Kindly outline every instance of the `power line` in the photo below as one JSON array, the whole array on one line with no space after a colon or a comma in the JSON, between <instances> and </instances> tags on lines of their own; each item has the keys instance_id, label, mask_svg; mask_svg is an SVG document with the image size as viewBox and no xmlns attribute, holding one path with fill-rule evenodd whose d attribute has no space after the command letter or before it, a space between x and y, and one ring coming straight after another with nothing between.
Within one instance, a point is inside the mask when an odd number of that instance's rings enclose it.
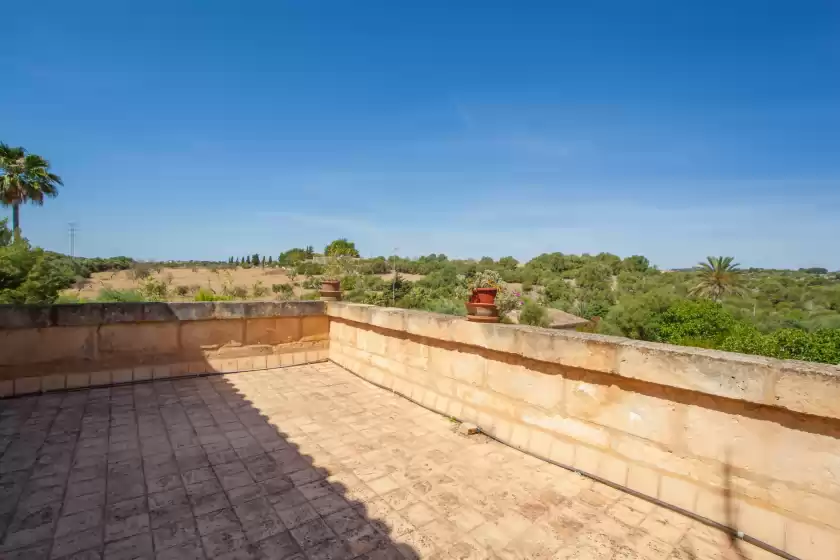
<instances>
[{"instance_id":1,"label":"power line","mask_svg":"<svg viewBox=\"0 0 840 560\"><path fill-rule=\"evenodd\" d=\"M69 242L69 251L71 259L75 256L75 246L76 234L78 230L78 224L75 222L71 222L68 224Z\"/></svg>"},{"instance_id":2,"label":"power line","mask_svg":"<svg viewBox=\"0 0 840 560\"><path fill-rule=\"evenodd\" d=\"M400 248L394 248L393 253L393 269L392 292L392 306L395 306L395 290L397 275L397 253Z\"/></svg>"}]
</instances>

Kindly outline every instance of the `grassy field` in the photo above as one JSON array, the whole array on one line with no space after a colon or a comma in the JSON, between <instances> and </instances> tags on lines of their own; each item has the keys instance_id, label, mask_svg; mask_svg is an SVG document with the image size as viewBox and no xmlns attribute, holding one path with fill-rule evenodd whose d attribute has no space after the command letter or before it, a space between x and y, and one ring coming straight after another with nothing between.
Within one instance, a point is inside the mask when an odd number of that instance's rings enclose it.
<instances>
[{"instance_id":1,"label":"grassy field","mask_svg":"<svg viewBox=\"0 0 840 560\"><path fill-rule=\"evenodd\" d=\"M153 273L148 277L167 283L172 300L193 300L193 293L200 288L209 289L216 293L222 293L224 286L240 286L252 294L257 283L268 289L268 294L258 299L270 300L275 299L275 294L270 291L273 284L293 284L294 294L299 295L305 291L299 285L305 278L298 275L293 282L281 268L258 268L212 269L204 268L163 268L158 272ZM95 273L80 288L69 288L62 294L87 299L95 299L102 289L118 290L139 290L143 281L136 279L132 270ZM188 287L190 296L176 296L179 286ZM421 279L423 275L401 274L404 279L414 281ZM391 274L382 274L380 278L387 279L391 278Z\"/></svg>"}]
</instances>

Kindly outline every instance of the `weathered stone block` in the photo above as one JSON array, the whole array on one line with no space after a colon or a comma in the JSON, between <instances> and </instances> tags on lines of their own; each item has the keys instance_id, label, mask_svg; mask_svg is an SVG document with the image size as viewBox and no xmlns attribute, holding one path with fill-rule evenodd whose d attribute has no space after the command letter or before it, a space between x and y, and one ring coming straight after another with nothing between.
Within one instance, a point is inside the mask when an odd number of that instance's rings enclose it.
<instances>
[{"instance_id":1,"label":"weathered stone block","mask_svg":"<svg viewBox=\"0 0 840 560\"><path fill-rule=\"evenodd\" d=\"M185 321L208 320L214 318L215 306L214 302L172 302L166 304L169 308L175 318L180 321Z\"/></svg>"},{"instance_id":2,"label":"weathered stone block","mask_svg":"<svg viewBox=\"0 0 840 560\"><path fill-rule=\"evenodd\" d=\"M549 410L555 409L563 401L564 380L561 376L532 371L523 366L504 363L489 359L487 363L487 386L495 391L511 398Z\"/></svg>"},{"instance_id":3,"label":"weathered stone block","mask_svg":"<svg viewBox=\"0 0 840 560\"><path fill-rule=\"evenodd\" d=\"M680 478L664 475L660 480L658 497L667 503L676 505L690 511L695 511L698 492L698 486Z\"/></svg>"},{"instance_id":4,"label":"weathered stone block","mask_svg":"<svg viewBox=\"0 0 840 560\"><path fill-rule=\"evenodd\" d=\"M601 457L598 467L597 475L617 484L626 485L628 472L628 464L620 459L606 454Z\"/></svg>"},{"instance_id":5,"label":"weathered stone block","mask_svg":"<svg viewBox=\"0 0 840 560\"><path fill-rule=\"evenodd\" d=\"M40 363L57 362L67 360L95 360L96 339L95 341L95 327L53 327L41 329L14 329L0 330L0 365L18 365Z\"/></svg>"},{"instance_id":6,"label":"weathered stone block","mask_svg":"<svg viewBox=\"0 0 840 560\"><path fill-rule=\"evenodd\" d=\"M134 323L143 321L144 307L144 303L107 303L101 304L102 324L119 323Z\"/></svg>"},{"instance_id":7,"label":"weathered stone block","mask_svg":"<svg viewBox=\"0 0 840 560\"><path fill-rule=\"evenodd\" d=\"M622 390L618 386L605 384L608 380L601 376L594 375L580 379L570 379L565 381L565 410L567 415L665 444L682 443L684 439L681 428L684 418L685 406L669 400Z\"/></svg>"},{"instance_id":8,"label":"weathered stone block","mask_svg":"<svg viewBox=\"0 0 840 560\"><path fill-rule=\"evenodd\" d=\"M37 328L48 327L51 323L51 306L31 305L0 305L0 329Z\"/></svg>"},{"instance_id":9,"label":"weathered stone block","mask_svg":"<svg viewBox=\"0 0 840 560\"><path fill-rule=\"evenodd\" d=\"M140 324L122 324L104 325L99 328L99 336L98 345L100 355L117 354L145 354L149 355L174 353L178 351L178 323L142 323Z\"/></svg>"},{"instance_id":10,"label":"weathered stone block","mask_svg":"<svg viewBox=\"0 0 840 560\"><path fill-rule=\"evenodd\" d=\"M306 341L319 340L328 340L330 324L329 317L325 316L304 316L301 320L301 339Z\"/></svg>"},{"instance_id":11,"label":"weathered stone block","mask_svg":"<svg viewBox=\"0 0 840 560\"><path fill-rule=\"evenodd\" d=\"M785 549L785 518L775 512L765 509L739 499L735 515L735 528L781 549Z\"/></svg>"},{"instance_id":12,"label":"weathered stone block","mask_svg":"<svg viewBox=\"0 0 840 560\"><path fill-rule=\"evenodd\" d=\"M327 315L326 308L327 310L326 302L322 301L289 301L285 302L273 302L274 307L271 313L275 316L282 317L324 316Z\"/></svg>"},{"instance_id":13,"label":"weathered stone block","mask_svg":"<svg viewBox=\"0 0 840 560\"><path fill-rule=\"evenodd\" d=\"M478 386L483 385L488 365L488 361L481 356L467 352L453 351L444 351L445 361L448 361L449 367L442 370L442 374L467 383Z\"/></svg>"},{"instance_id":14,"label":"weathered stone block","mask_svg":"<svg viewBox=\"0 0 840 560\"><path fill-rule=\"evenodd\" d=\"M462 402L484 411L488 411L492 414L499 415L503 415L508 418L516 418L518 412L518 405L514 400L499 394L472 385L455 382L455 393L447 393L456 397ZM441 383L434 383L438 388Z\"/></svg>"},{"instance_id":15,"label":"weathered stone block","mask_svg":"<svg viewBox=\"0 0 840 560\"><path fill-rule=\"evenodd\" d=\"M81 326L98 325L102 323L103 319L103 304L58 304L53 306L53 326Z\"/></svg>"},{"instance_id":16,"label":"weathered stone block","mask_svg":"<svg viewBox=\"0 0 840 560\"><path fill-rule=\"evenodd\" d=\"M150 322L177 321L177 317L170 304L165 302L150 302L143 305L143 320Z\"/></svg>"},{"instance_id":17,"label":"weathered stone block","mask_svg":"<svg viewBox=\"0 0 840 560\"><path fill-rule=\"evenodd\" d=\"M399 331L405 331L405 310L390 308L377 308L371 310L370 320L370 324L379 327Z\"/></svg>"},{"instance_id":18,"label":"weathered stone block","mask_svg":"<svg viewBox=\"0 0 840 560\"><path fill-rule=\"evenodd\" d=\"M806 560L819 559L840 558L840 534L796 520L788 519L786 523L785 534L785 549L792 555Z\"/></svg>"},{"instance_id":19,"label":"weathered stone block","mask_svg":"<svg viewBox=\"0 0 840 560\"><path fill-rule=\"evenodd\" d=\"M14 394L17 396L38 393L41 391L41 377L22 377L14 380Z\"/></svg>"},{"instance_id":20,"label":"weathered stone block","mask_svg":"<svg viewBox=\"0 0 840 560\"><path fill-rule=\"evenodd\" d=\"M516 410L519 420L526 424L539 427L546 431L553 432L579 442L583 442L592 446L609 448L610 436L608 431L597 426L575 419L556 414L549 414L541 410L526 406L519 405Z\"/></svg>"},{"instance_id":21,"label":"weathered stone block","mask_svg":"<svg viewBox=\"0 0 840 560\"><path fill-rule=\"evenodd\" d=\"M72 374L67 374L66 385L68 389L77 388L84 388L89 386L90 380L90 375L87 373L76 373Z\"/></svg>"},{"instance_id":22,"label":"weathered stone block","mask_svg":"<svg viewBox=\"0 0 840 560\"><path fill-rule=\"evenodd\" d=\"M242 319L245 315L246 303L242 302L214 302L214 317L217 319Z\"/></svg>"},{"instance_id":23,"label":"weathered stone block","mask_svg":"<svg viewBox=\"0 0 840 560\"><path fill-rule=\"evenodd\" d=\"M243 319L230 319L226 320L217 320L186 322L181 324L180 331L181 348L185 351L190 351L211 348L217 348L224 345L240 345L244 343L244 332L245 324Z\"/></svg>"},{"instance_id":24,"label":"weathered stone block","mask_svg":"<svg viewBox=\"0 0 840 560\"><path fill-rule=\"evenodd\" d=\"M452 340L451 336L452 326L455 321L463 321L463 319L431 313L417 312L406 312L405 318L406 332L416 335L447 341Z\"/></svg>"},{"instance_id":25,"label":"weathered stone block","mask_svg":"<svg viewBox=\"0 0 840 560\"><path fill-rule=\"evenodd\" d=\"M770 404L805 413L833 418L840 418L840 371L837 367L818 364L807 364L799 362L781 362L777 372L778 377L774 389L774 400Z\"/></svg>"},{"instance_id":26,"label":"weathered stone block","mask_svg":"<svg viewBox=\"0 0 840 560\"><path fill-rule=\"evenodd\" d=\"M13 396L14 392L14 380L4 380L0 382L0 398L3 398Z\"/></svg>"},{"instance_id":27,"label":"weathered stone block","mask_svg":"<svg viewBox=\"0 0 840 560\"><path fill-rule=\"evenodd\" d=\"M759 403L764 402L769 359L744 356L737 354L635 341L623 341L618 349L616 370L619 375L663 385L688 389L733 399Z\"/></svg>"},{"instance_id":28,"label":"weathered stone block","mask_svg":"<svg viewBox=\"0 0 840 560\"><path fill-rule=\"evenodd\" d=\"M291 317L275 318L269 318L247 319L245 327L245 344L269 344L273 345L294 342L301 339L301 319L297 317Z\"/></svg>"},{"instance_id":29,"label":"weathered stone block","mask_svg":"<svg viewBox=\"0 0 840 560\"><path fill-rule=\"evenodd\" d=\"M659 473L652 469L638 465L630 464L628 469L627 486L630 488L648 496L655 497L658 495L660 477Z\"/></svg>"},{"instance_id":30,"label":"weathered stone block","mask_svg":"<svg viewBox=\"0 0 840 560\"><path fill-rule=\"evenodd\" d=\"M66 378L65 374L54 374L52 375L44 376L42 379L42 391L51 391L60 390L65 388Z\"/></svg>"},{"instance_id":31,"label":"weathered stone block","mask_svg":"<svg viewBox=\"0 0 840 560\"><path fill-rule=\"evenodd\" d=\"M551 344L551 348L546 348L541 344L534 349L534 354L528 356L535 359L549 361L572 367L600 372L610 373L615 371L620 344L627 339L582 333L562 331L544 335ZM524 351L528 345L521 336L518 341L520 348Z\"/></svg>"},{"instance_id":32,"label":"weathered stone block","mask_svg":"<svg viewBox=\"0 0 840 560\"><path fill-rule=\"evenodd\" d=\"M102 386L111 384L111 371L98 371L90 374L90 386Z\"/></svg>"}]
</instances>

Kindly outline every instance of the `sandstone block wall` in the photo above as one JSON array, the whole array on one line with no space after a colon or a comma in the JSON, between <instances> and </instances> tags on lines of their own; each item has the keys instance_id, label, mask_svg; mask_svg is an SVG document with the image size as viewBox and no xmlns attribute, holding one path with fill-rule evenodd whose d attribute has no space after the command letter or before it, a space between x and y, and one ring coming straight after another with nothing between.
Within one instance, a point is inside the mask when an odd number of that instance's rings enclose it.
<instances>
[{"instance_id":1,"label":"sandstone block wall","mask_svg":"<svg viewBox=\"0 0 840 560\"><path fill-rule=\"evenodd\" d=\"M197 302L193 303L131 303L36 306L0 306L0 397L72 388L217 372L232 372L300 364L327 359L329 321L322 302Z\"/></svg>"},{"instance_id":2,"label":"sandstone block wall","mask_svg":"<svg viewBox=\"0 0 840 560\"><path fill-rule=\"evenodd\" d=\"M840 558L840 368L634 341L628 339L518 326L473 324L456 317L330 301L330 359L366 379L414 399L439 412L476 423L482 430L518 447L605 478L734 527L804 559Z\"/></svg>"}]
</instances>

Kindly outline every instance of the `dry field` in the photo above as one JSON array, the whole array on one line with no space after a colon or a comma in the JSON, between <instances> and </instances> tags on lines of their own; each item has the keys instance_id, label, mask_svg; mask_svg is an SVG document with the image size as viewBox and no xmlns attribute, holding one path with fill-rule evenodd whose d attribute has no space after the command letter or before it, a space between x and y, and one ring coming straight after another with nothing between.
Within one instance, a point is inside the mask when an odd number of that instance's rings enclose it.
<instances>
[{"instance_id":1,"label":"dry field","mask_svg":"<svg viewBox=\"0 0 840 560\"><path fill-rule=\"evenodd\" d=\"M255 283L260 282L269 292L263 299L274 299L275 295L271 291L272 284L288 284L293 283L281 268L244 268L211 270L206 268L163 268L160 272L154 273L149 277L169 283L170 293L174 294L177 287L185 286L196 292L199 287L212 290L217 293L221 293L224 285L240 286L252 293ZM81 290L67 289L62 293L88 299L95 299L102 288L118 290L138 290L142 282L135 279L131 270L125 271L94 273ZM415 281L421 279L423 275L401 274L406 280ZM304 290L296 285L295 292L299 296ZM297 276L294 283L300 283L305 277ZM192 296L181 298L173 296L173 300L183 299L192 300ZM378 275L384 279L391 279L391 274Z\"/></svg>"}]
</instances>

